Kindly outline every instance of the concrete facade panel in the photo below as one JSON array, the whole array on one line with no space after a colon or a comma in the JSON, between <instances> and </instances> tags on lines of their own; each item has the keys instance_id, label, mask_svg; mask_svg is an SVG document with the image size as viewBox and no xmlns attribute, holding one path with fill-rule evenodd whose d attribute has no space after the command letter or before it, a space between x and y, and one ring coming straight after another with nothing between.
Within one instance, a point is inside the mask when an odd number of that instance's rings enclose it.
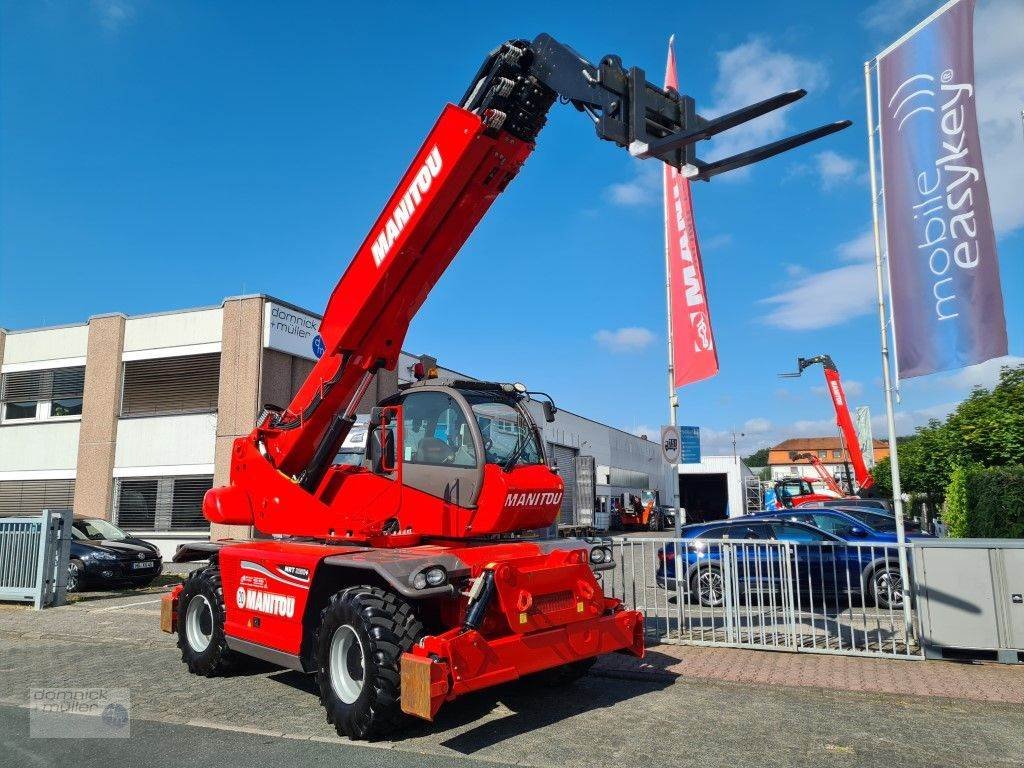
<instances>
[{"instance_id":1,"label":"concrete facade panel","mask_svg":"<svg viewBox=\"0 0 1024 768\"><path fill-rule=\"evenodd\" d=\"M87 356L89 324L79 325L18 332L8 332L3 359L4 364L26 363Z\"/></svg>"},{"instance_id":2,"label":"concrete facade panel","mask_svg":"<svg viewBox=\"0 0 1024 768\"><path fill-rule=\"evenodd\" d=\"M0 472L19 472L43 470L75 470L79 440L80 423L76 420L13 424L0 426Z\"/></svg>"},{"instance_id":3,"label":"concrete facade panel","mask_svg":"<svg viewBox=\"0 0 1024 768\"><path fill-rule=\"evenodd\" d=\"M119 419L115 458L112 468L149 467L191 465L200 466L213 464L217 421L217 414L204 413L167 416L161 416Z\"/></svg>"},{"instance_id":4,"label":"concrete facade panel","mask_svg":"<svg viewBox=\"0 0 1024 768\"><path fill-rule=\"evenodd\" d=\"M220 307L197 310L129 318L126 323L124 345L124 351L129 352L141 350L220 342L223 322L223 311Z\"/></svg>"}]
</instances>

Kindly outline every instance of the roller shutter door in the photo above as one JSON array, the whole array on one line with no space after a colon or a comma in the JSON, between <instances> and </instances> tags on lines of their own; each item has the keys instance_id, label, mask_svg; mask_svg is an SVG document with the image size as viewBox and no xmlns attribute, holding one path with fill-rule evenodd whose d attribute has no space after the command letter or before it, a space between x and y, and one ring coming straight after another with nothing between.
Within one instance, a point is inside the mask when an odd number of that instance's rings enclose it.
<instances>
[{"instance_id":1,"label":"roller shutter door","mask_svg":"<svg viewBox=\"0 0 1024 768\"><path fill-rule=\"evenodd\" d=\"M575 465L575 461L578 451L572 448L555 444L549 444L552 457L557 465L559 473L564 485L564 491L559 518L559 524L571 525L575 524L575 518L577 487Z\"/></svg>"}]
</instances>

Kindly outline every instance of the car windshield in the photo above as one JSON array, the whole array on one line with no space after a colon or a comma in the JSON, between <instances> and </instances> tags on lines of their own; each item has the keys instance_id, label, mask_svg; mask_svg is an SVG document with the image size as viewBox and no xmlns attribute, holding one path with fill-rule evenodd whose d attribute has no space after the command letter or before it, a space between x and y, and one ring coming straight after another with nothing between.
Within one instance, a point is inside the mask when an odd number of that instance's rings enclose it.
<instances>
[{"instance_id":1,"label":"car windshield","mask_svg":"<svg viewBox=\"0 0 1024 768\"><path fill-rule=\"evenodd\" d=\"M479 427L487 462L508 467L543 463L543 459L532 422L511 402L490 392L470 392L463 393L470 405Z\"/></svg>"},{"instance_id":2,"label":"car windshield","mask_svg":"<svg viewBox=\"0 0 1024 768\"><path fill-rule=\"evenodd\" d=\"M890 533L896 531L896 527L895 518L890 516L852 507L841 509L846 514L855 518L862 523L877 531Z\"/></svg>"},{"instance_id":3,"label":"car windshield","mask_svg":"<svg viewBox=\"0 0 1024 768\"><path fill-rule=\"evenodd\" d=\"M128 538L128 534L109 522L101 519L78 519L73 522L73 537L78 540L107 541L121 541Z\"/></svg>"}]
</instances>

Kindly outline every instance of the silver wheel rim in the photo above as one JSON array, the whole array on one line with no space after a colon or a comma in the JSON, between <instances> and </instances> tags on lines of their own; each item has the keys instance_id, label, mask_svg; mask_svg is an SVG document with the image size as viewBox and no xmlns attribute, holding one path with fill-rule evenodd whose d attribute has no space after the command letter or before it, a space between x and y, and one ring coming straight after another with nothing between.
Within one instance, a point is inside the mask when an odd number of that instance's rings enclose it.
<instances>
[{"instance_id":1,"label":"silver wheel rim","mask_svg":"<svg viewBox=\"0 0 1024 768\"><path fill-rule=\"evenodd\" d=\"M361 640L353 627L347 624L338 627L332 637L329 655L329 664L330 680L333 691L345 704L353 704L362 692L365 678L365 653Z\"/></svg>"},{"instance_id":2,"label":"silver wheel rim","mask_svg":"<svg viewBox=\"0 0 1024 768\"><path fill-rule=\"evenodd\" d=\"M706 603L714 605L721 601L722 597L723 588L721 577L717 572L713 571L701 574L698 581L700 598Z\"/></svg>"},{"instance_id":3,"label":"silver wheel rim","mask_svg":"<svg viewBox=\"0 0 1024 768\"><path fill-rule=\"evenodd\" d=\"M884 599L892 606L898 606L902 605L903 596L902 591L902 580L897 572L890 571L882 571L876 576L875 583L875 590L876 596L880 599Z\"/></svg>"},{"instance_id":4,"label":"silver wheel rim","mask_svg":"<svg viewBox=\"0 0 1024 768\"><path fill-rule=\"evenodd\" d=\"M188 604L185 619L186 638L191 648L197 652L203 652L208 648L212 640L213 630L213 614L212 607L206 596L199 594L192 597Z\"/></svg>"},{"instance_id":5,"label":"silver wheel rim","mask_svg":"<svg viewBox=\"0 0 1024 768\"><path fill-rule=\"evenodd\" d=\"M79 567L77 563L70 563L68 567L68 574L66 588L69 591L76 591L78 586L79 578Z\"/></svg>"}]
</instances>

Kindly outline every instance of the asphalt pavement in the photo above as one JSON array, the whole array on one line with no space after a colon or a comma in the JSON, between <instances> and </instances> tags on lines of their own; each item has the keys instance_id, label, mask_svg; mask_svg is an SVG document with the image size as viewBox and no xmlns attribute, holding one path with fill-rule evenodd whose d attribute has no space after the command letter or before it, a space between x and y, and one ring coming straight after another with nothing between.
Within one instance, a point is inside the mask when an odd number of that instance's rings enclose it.
<instances>
[{"instance_id":1,"label":"asphalt pavement","mask_svg":"<svg viewBox=\"0 0 1024 768\"><path fill-rule=\"evenodd\" d=\"M1024 766L1024 712L1019 704L752 684L667 676L637 680L593 674L570 687L550 690L525 681L491 689L446 705L434 724L416 723L390 741L367 746L338 738L323 716L310 677L260 664L230 678L206 679L187 674L172 637L159 633L157 595L91 600L41 612L0 608L0 765L49 766L215 765L222 768L296 764L456 766L501 765L571 768L610 766L878 766L908 768L943 766ZM24 725L29 687L125 686L130 689L131 739L29 739Z\"/></svg>"}]
</instances>

